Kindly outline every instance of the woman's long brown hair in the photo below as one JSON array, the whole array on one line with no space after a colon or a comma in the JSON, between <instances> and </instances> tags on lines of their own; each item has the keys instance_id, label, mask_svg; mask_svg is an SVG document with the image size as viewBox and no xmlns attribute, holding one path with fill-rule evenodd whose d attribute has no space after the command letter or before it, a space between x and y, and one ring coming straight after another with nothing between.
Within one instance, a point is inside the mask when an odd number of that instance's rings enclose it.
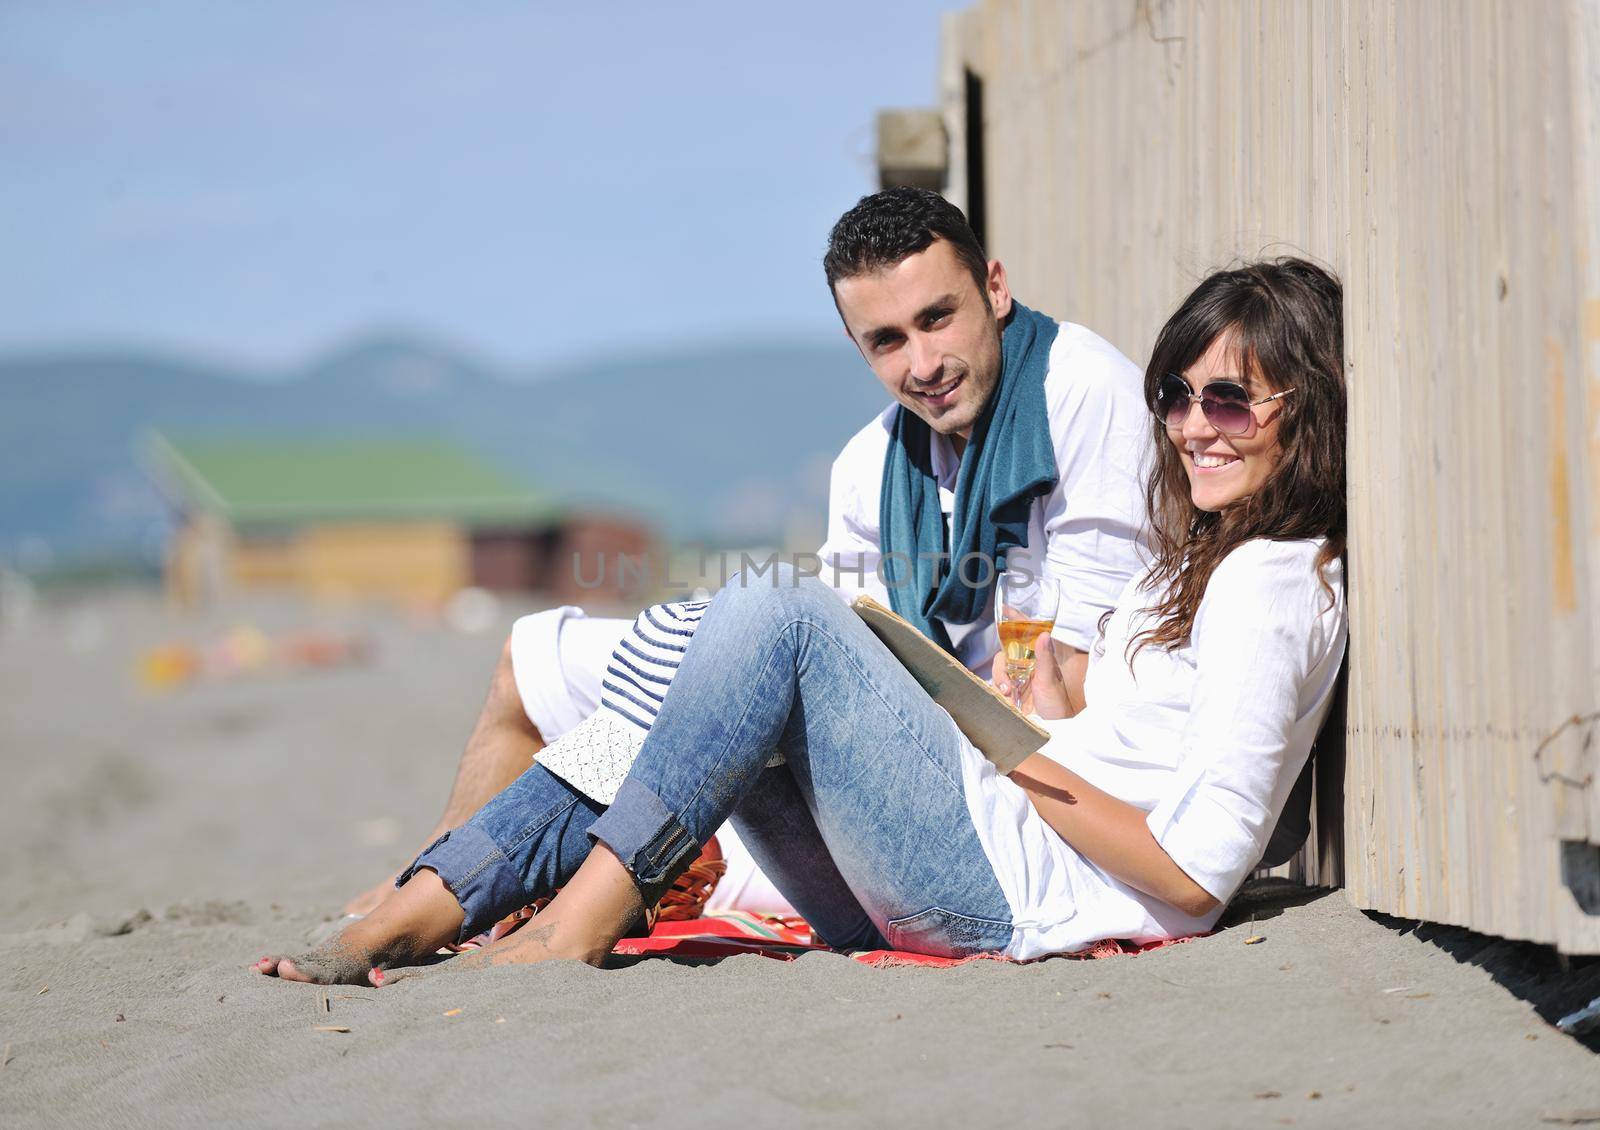
<instances>
[{"instance_id":1,"label":"woman's long brown hair","mask_svg":"<svg viewBox=\"0 0 1600 1130\"><path fill-rule=\"evenodd\" d=\"M1188 642L1205 589L1216 566L1233 550L1251 539L1327 539L1318 559L1319 570L1343 556L1346 539L1345 454L1346 402L1342 325L1342 288L1333 274L1303 259L1282 258L1211 274L1185 299L1158 336L1145 377L1145 401L1153 407L1161 379L1168 373L1182 374L1222 335L1231 331L1233 348L1252 400L1292 387L1295 393L1277 402L1280 458L1258 491L1219 512L1205 512L1193 505L1188 475L1162 421L1153 419L1157 454L1145 489L1153 558L1148 589L1163 596L1151 611L1156 625L1136 637L1130 656L1148 644L1170 649Z\"/></svg>"}]
</instances>

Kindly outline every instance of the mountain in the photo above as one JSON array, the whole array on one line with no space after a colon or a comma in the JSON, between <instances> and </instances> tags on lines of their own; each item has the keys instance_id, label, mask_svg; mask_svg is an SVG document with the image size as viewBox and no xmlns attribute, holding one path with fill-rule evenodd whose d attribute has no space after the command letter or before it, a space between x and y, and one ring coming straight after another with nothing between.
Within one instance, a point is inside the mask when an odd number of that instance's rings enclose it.
<instances>
[{"instance_id":1,"label":"mountain","mask_svg":"<svg viewBox=\"0 0 1600 1130\"><path fill-rule=\"evenodd\" d=\"M844 441L886 404L882 390L847 343L743 343L576 364L534 375L496 368L454 347L389 333L351 341L289 373L267 373L142 352L106 351L0 358L0 560L155 555L171 515L140 462L143 437L153 429L184 438L439 436L472 448L518 476L573 503L638 513L669 538L748 542L775 539L797 522L819 531L825 509L828 465Z\"/></svg>"}]
</instances>

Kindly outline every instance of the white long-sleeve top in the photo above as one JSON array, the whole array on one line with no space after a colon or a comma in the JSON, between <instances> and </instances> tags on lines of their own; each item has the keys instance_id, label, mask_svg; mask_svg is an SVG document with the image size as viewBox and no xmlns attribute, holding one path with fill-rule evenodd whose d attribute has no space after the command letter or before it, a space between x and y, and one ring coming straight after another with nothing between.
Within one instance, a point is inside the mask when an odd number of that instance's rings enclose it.
<instances>
[{"instance_id":1,"label":"white long-sleeve top","mask_svg":"<svg viewBox=\"0 0 1600 1130\"><path fill-rule=\"evenodd\" d=\"M1034 501L1030 514L1028 547L1010 552L1009 563L1056 580L1062 594L1054 636L1081 650L1088 650L1099 620L1142 564L1143 484L1151 449L1151 430L1140 370L1112 345L1082 326L1062 322L1049 354L1045 387L1048 417L1059 478L1054 490ZM821 548L822 578L849 600L862 591L887 605L889 596L876 572L880 561L880 502L883 468L898 405L892 405L849 440L832 467L827 540ZM999 648L992 607L970 625L946 624L958 658L987 677L986 665ZM933 433L931 456L948 528L960 460L948 437Z\"/></svg>"},{"instance_id":2,"label":"white long-sleeve top","mask_svg":"<svg viewBox=\"0 0 1600 1130\"><path fill-rule=\"evenodd\" d=\"M1041 752L1110 794L1148 813L1147 824L1160 845L1193 880L1224 904L1258 863L1328 709L1346 645L1346 618L1342 567L1336 561L1320 574L1315 562L1324 542L1320 540L1250 541L1231 552L1215 569L1203 596L1189 642L1171 650L1147 645L1128 663L1128 643L1151 624L1146 606L1156 603L1140 576L1129 582L1091 655L1086 685L1087 708L1072 719L1043 721L1053 736ZM964 759L968 804L976 829L1013 910L1015 932L1008 956L1024 958L1071 950L1106 937L1145 941L1204 932L1213 926L1222 909L1196 920L1102 872L1052 831L1016 784L1000 775L974 748Z\"/></svg>"}]
</instances>

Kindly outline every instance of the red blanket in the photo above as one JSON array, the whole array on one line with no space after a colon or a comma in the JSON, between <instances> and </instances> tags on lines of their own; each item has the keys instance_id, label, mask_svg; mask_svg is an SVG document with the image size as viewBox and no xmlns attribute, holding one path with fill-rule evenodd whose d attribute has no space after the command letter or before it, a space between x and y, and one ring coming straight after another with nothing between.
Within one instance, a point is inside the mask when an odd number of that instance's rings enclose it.
<instances>
[{"instance_id":1,"label":"red blanket","mask_svg":"<svg viewBox=\"0 0 1600 1130\"><path fill-rule=\"evenodd\" d=\"M619 942L613 952L620 955L659 955L689 958L718 958L750 953L789 962L807 951L828 951L828 947L814 941L809 926L801 919L757 915L741 911L718 911L697 919L659 922L647 937L626 938ZM877 950L850 954L852 959L878 969L909 966L950 967L977 961L1008 959L986 954L965 958L944 958L903 951ZM1153 942L1140 946L1117 940L1102 941L1076 952L1054 956L1082 959L1094 959L1135 954L1190 939Z\"/></svg>"}]
</instances>

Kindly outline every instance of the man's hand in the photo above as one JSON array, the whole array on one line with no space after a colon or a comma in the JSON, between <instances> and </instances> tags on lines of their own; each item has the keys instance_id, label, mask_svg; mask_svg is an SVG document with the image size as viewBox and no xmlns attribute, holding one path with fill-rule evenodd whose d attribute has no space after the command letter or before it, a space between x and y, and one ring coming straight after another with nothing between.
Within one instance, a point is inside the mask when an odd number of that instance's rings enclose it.
<instances>
[{"instance_id":1,"label":"man's hand","mask_svg":"<svg viewBox=\"0 0 1600 1130\"><path fill-rule=\"evenodd\" d=\"M1082 681L1087 658L1074 648L1057 644L1049 633L1040 634L1035 647L1036 660L1034 673L1025 688L1020 707L1024 713L1037 713L1041 718L1055 719L1073 716L1082 707ZM1004 650L995 654L992 666L992 680L996 688L1015 701L1015 688L1007 677ZM1072 684L1076 674L1076 687Z\"/></svg>"}]
</instances>

